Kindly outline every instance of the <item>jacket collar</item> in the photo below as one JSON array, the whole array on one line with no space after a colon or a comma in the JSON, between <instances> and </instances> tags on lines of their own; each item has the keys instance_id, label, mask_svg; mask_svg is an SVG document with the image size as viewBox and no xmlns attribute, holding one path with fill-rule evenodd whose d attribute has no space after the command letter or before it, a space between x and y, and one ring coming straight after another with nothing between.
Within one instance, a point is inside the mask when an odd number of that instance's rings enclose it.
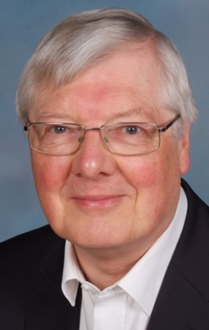
<instances>
[{"instance_id":1,"label":"jacket collar","mask_svg":"<svg viewBox=\"0 0 209 330\"><path fill-rule=\"evenodd\" d=\"M150 322L147 330L170 330L183 329L198 330L200 329L205 330L209 328L209 287L208 283L209 275L209 269L207 256L209 252L209 209L192 190L186 182L182 179L182 186L186 193L188 201L188 208L185 225L175 251L168 268L151 316Z\"/></svg>"},{"instance_id":2,"label":"jacket collar","mask_svg":"<svg viewBox=\"0 0 209 330\"><path fill-rule=\"evenodd\" d=\"M60 238L52 232L47 236L46 241L53 236L53 243L49 242L51 247L48 253L44 258L39 265L38 273L35 277L37 278L37 285L27 295L25 330L45 330L47 329L54 330L60 329L65 330L79 330L79 325L81 302L81 290L79 287L75 307L71 306L61 291L61 282L63 265L64 251L64 240Z\"/></svg>"}]
</instances>

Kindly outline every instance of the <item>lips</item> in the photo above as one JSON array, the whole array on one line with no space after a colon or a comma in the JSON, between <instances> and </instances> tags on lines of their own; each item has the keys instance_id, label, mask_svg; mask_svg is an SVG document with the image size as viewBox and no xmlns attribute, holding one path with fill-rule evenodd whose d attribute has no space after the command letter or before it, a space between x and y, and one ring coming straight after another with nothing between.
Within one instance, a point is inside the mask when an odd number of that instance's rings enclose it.
<instances>
[{"instance_id":1,"label":"lips","mask_svg":"<svg viewBox=\"0 0 209 330\"><path fill-rule=\"evenodd\" d=\"M94 208L107 207L115 205L123 198L123 195L96 195L98 196L92 195L87 195L83 196L76 196L72 198L76 203L82 206L87 207Z\"/></svg>"}]
</instances>

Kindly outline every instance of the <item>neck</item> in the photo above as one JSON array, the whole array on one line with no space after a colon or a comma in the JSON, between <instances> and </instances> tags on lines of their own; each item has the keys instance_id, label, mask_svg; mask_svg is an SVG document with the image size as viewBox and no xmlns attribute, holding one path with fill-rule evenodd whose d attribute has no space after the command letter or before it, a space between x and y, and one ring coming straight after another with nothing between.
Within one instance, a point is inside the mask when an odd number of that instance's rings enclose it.
<instances>
[{"instance_id":1,"label":"neck","mask_svg":"<svg viewBox=\"0 0 209 330\"><path fill-rule=\"evenodd\" d=\"M129 271L137 262L143 255L146 251L140 253L134 253L135 250L131 247L130 254L126 247L125 252L121 247L119 251L107 249L102 250L94 249L86 249L76 246L75 247L76 254L81 268L87 280L101 290L102 290L114 284L127 274Z\"/></svg>"}]
</instances>

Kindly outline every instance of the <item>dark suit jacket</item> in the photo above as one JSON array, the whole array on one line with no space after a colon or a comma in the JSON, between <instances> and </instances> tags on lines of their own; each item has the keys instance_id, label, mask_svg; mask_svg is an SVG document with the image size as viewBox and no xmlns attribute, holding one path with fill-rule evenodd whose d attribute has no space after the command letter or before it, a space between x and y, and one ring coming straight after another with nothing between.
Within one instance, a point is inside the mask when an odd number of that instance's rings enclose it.
<instances>
[{"instance_id":1,"label":"dark suit jacket","mask_svg":"<svg viewBox=\"0 0 209 330\"><path fill-rule=\"evenodd\" d=\"M61 292L61 284L64 249L64 240L53 233L48 225L37 230L24 234L0 244L0 330L78 330L81 304L81 291L79 287L75 308L71 306ZM182 180L182 184L188 199L188 211L184 228L167 271L150 319L148 330L209 330L209 208L200 200L186 183Z\"/></svg>"}]
</instances>

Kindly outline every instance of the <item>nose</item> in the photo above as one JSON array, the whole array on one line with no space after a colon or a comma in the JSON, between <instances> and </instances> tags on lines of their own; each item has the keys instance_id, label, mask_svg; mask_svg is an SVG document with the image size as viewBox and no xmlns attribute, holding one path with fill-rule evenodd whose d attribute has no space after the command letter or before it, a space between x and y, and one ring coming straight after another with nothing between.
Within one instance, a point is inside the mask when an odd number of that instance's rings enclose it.
<instances>
[{"instance_id":1,"label":"nose","mask_svg":"<svg viewBox=\"0 0 209 330\"><path fill-rule=\"evenodd\" d=\"M108 176L114 173L116 166L116 162L113 154L107 149L102 141L101 134L100 136L100 131L96 130L91 131L86 131L85 137L81 147L74 156L74 159L72 165L72 172L77 176L83 177L90 180L96 180L100 176Z\"/></svg>"}]
</instances>

